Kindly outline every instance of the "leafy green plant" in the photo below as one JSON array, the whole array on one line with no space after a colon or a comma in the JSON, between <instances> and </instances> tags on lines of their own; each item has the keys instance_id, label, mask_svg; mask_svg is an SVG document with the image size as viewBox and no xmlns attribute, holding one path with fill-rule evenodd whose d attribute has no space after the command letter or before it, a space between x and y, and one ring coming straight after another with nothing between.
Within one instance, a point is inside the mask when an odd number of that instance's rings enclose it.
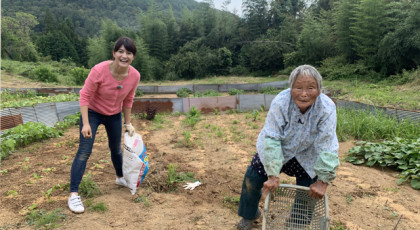
<instances>
[{"instance_id":1,"label":"leafy green plant","mask_svg":"<svg viewBox=\"0 0 420 230\"><path fill-rule=\"evenodd\" d=\"M95 194L100 194L102 193L95 182L91 180L91 173L88 173L82 180L79 187L79 194L84 197L86 198L90 198L94 197Z\"/></svg>"},{"instance_id":2,"label":"leafy green plant","mask_svg":"<svg viewBox=\"0 0 420 230\"><path fill-rule=\"evenodd\" d=\"M66 116L63 120L56 123L54 127L58 130L60 131L64 131L70 127L73 126L78 125L80 120L80 112L78 112L75 114Z\"/></svg>"},{"instance_id":3,"label":"leafy green plant","mask_svg":"<svg viewBox=\"0 0 420 230\"><path fill-rule=\"evenodd\" d=\"M57 184L55 185L51 188L49 189L45 192L43 192L44 195L48 200L51 196L52 192L54 192L56 190L61 188L60 184Z\"/></svg>"},{"instance_id":4,"label":"leafy green plant","mask_svg":"<svg viewBox=\"0 0 420 230\"><path fill-rule=\"evenodd\" d=\"M188 96L194 92L188 88L182 88L178 90L176 94L178 97L183 98L190 97Z\"/></svg>"},{"instance_id":5,"label":"leafy green plant","mask_svg":"<svg viewBox=\"0 0 420 230\"><path fill-rule=\"evenodd\" d=\"M65 215L60 212L64 211L62 209L58 209L48 212L47 212L43 209L41 210L35 209L33 210L32 210L27 214L25 218L27 222L28 225L33 225L37 228L52 229L60 226L59 221L66 219Z\"/></svg>"},{"instance_id":6,"label":"leafy green plant","mask_svg":"<svg viewBox=\"0 0 420 230\"><path fill-rule=\"evenodd\" d=\"M13 190L9 190L6 194L6 196L7 196L11 195L15 197L16 196L18 195L17 191Z\"/></svg>"},{"instance_id":7,"label":"leafy green plant","mask_svg":"<svg viewBox=\"0 0 420 230\"><path fill-rule=\"evenodd\" d=\"M55 128L49 127L41 123L27 122L27 123L19 125L11 129L5 130L1 136L3 140L1 144L1 159L3 159L13 152L17 147L22 147L34 142L45 139L59 136L59 132Z\"/></svg>"},{"instance_id":8,"label":"leafy green plant","mask_svg":"<svg viewBox=\"0 0 420 230\"><path fill-rule=\"evenodd\" d=\"M56 96L40 95L36 94L35 92L30 90L24 93L19 91L17 93L13 93L9 90L4 90L6 91L1 91L2 102L0 106L2 110L3 108L16 107L20 107L31 106L42 103L67 102L65 101L76 101L79 99L79 95L74 93L62 94L54 95Z\"/></svg>"},{"instance_id":9,"label":"leafy green plant","mask_svg":"<svg viewBox=\"0 0 420 230\"><path fill-rule=\"evenodd\" d=\"M229 89L228 94L231 95L239 95L244 94L244 90L243 90L232 88L233 89Z\"/></svg>"},{"instance_id":10,"label":"leafy green plant","mask_svg":"<svg viewBox=\"0 0 420 230\"><path fill-rule=\"evenodd\" d=\"M187 118L184 120L184 124L188 125L189 126L193 127L201 120L200 115L201 117L201 113L196 107L192 106L187 114Z\"/></svg>"},{"instance_id":11,"label":"leafy green plant","mask_svg":"<svg viewBox=\"0 0 420 230\"><path fill-rule=\"evenodd\" d=\"M362 141L358 142L356 146L349 150L346 160L354 164L365 164L369 166L373 166L377 165L383 167L390 167L395 168L401 172L398 184L411 180L411 186L416 189L420 189L420 139L408 139L396 138L391 141L386 141L379 143L375 143Z\"/></svg>"},{"instance_id":12,"label":"leafy green plant","mask_svg":"<svg viewBox=\"0 0 420 230\"><path fill-rule=\"evenodd\" d=\"M34 172L33 177L36 181L38 179L43 178L43 176L39 176L36 172L35 174Z\"/></svg>"}]
</instances>

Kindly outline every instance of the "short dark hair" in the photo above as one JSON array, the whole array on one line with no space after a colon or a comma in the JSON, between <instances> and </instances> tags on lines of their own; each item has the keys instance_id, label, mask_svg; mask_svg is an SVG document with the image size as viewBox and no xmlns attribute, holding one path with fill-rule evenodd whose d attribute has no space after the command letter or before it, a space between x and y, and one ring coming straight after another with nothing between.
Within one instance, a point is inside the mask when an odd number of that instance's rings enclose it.
<instances>
[{"instance_id":1,"label":"short dark hair","mask_svg":"<svg viewBox=\"0 0 420 230\"><path fill-rule=\"evenodd\" d=\"M113 51L116 52L118 51L121 46L124 46L127 51L131 52L135 56L137 51L136 46L134 42L131 38L127 37L121 37L115 42Z\"/></svg>"}]
</instances>

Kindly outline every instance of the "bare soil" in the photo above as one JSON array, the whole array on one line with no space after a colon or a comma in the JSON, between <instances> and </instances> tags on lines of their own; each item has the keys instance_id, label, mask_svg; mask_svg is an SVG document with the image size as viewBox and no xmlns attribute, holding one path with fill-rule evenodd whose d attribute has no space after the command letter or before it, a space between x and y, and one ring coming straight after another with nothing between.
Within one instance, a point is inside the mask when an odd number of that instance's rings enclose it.
<instances>
[{"instance_id":1,"label":"bare soil","mask_svg":"<svg viewBox=\"0 0 420 230\"><path fill-rule=\"evenodd\" d=\"M109 210L103 213L91 210L84 199L86 210L84 214L73 214L67 207L68 189L56 189L48 199L44 193L58 184L63 186L69 183L71 165L78 146L78 127L72 127L61 137L30 145L16 152L1 163L0 214L0 229L31 229L35 227L27 225L25 218L31 205L37 204L37 208L49 211L61 208L66 219L60 223L59 229L235 229L238 220L236 203L230 201L240 196L243 175L255 150L255 142L259 132L263 125L266 112L261 112L255 121L250 113L207 115L201 115L202 120L193 128L184 125L185 115L164 116L164 123L139 119L133 116L133 124L138 132L143 136L150 162L150 170L137 194L132 196L128 188L115 185L115 172L110 159L105 129L101 126L98 131L92 154L88 162L86 173L93 173L91 178L103 193L93 198L93 204L103 202ZM332 225L336 229L340 226L350 229L420 229L420 193L406 184L397 187L397 172L385 169L356 166L343 161L337 172L337 177L328 190L330 216ZM168 164L178 165L177 172L193 172L196 179L201 181L202 185L191 191L182 189L185 182L168 184ZM348 150L355 145L349 141L340 143L340 158L343 159ZM294 179L281 174L282 183L294 183ZM254 229L261 229L262 219L254 223ZM7 193L12 190L17 192L16 196ZM136 202L138 197L143 197L143 202ZM43 178L34 179L34 173ZM187 133L191 134L191 138L185 138Z\"/></svg>"},{"instance_id":2,"label":"bare soil","mask_svg":"<svg viewBox=\"0 0 420 230\"><path fill-rule=\"evenodd\" d=\"M34 229L25 220L30 206L36 204L37 208L49 211L61 209L66 218L58 229L235 229L239 218L236 213L238 204L230 201L239 198L243 176L255 150L255 141L263 125L266 112L260 112L256 120L248 113L235 114L201 115L202 120L193 128L184 125L185 116L165 116L163 124L133 117L133 124L138 132L143 136L150 162L150 170L137 194L132 196L128 189L115 185L115 172L110 159L106 133L102 126L98 131L97 136L85 175L90 172L94 181L103 194L93 197L93 204L103 202L109 209L104 213L93 211L84 199L86 210L84 214L73 214L67 207L68 188L54 190L49 198L44 194L50 189L57 185L64 187L69 184L71 164L78 147L78 127L72 127L63 136L30 145L17 151L7 159L2 161L0 167L0 229ZM397 186L398 172L387 169L353 165L342 160L337 172L337 177L328 189L329 206L332 229L374 229L420 229L420 191L414 190L407 184ZM177 172L193 172L196 179L201 181L202 185L191 191L182 189L185 182L168 184L168 164L178 165ZM10 75L2 71L1 88L10 88L67 87L30 81L26 78ZM339 157L343 160L348 150L354 146L352 141L340 143ZM294 183L294 179L282 174L282 183ZM169 98L177 95L146 95L142 97ZM254 229L261 229L261 217L254 225ZM186 134L191 134L191 138L186 138ZM34 178L35 173L42 178ZM17 196L8 191L15 191Z\"/></svg>"}]
</instances>

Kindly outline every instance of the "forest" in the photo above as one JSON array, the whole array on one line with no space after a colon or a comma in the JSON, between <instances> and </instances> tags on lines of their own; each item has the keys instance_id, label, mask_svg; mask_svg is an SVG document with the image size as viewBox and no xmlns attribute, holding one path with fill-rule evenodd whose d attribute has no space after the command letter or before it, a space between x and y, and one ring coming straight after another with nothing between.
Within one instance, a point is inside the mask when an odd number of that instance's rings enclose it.
<instances>
[{"instance_id":1,"label":"forest","mask_svg":"<svg viewBox=\"0 0 420 230\"><path fill-rule=\"evenodd\" d=\"M190 0L136 0L110 1L96 0L89 1L77 0L42 1L4 0L2 4L1 37L1 59L35 62L57 61L71 63L79 67L90 68L100 61L110 59L113 43L119 36L129 36L135 40L138 52L132 65L140 71L144 81L165 80L198 79L210 76L224 76L241 75L268 76L278 73L289 73L296 65L309 64L319 67L325 79L358 79L376 82L390 78L403 72L417 69L420 64L420 0L414 0L270 0L243 0L242 7L243 15L239 16L227 11L227 7L230 1L225 1L223 10L215 10L213 0L206 0L200 3Z\"/></svg>"}]
</instances>

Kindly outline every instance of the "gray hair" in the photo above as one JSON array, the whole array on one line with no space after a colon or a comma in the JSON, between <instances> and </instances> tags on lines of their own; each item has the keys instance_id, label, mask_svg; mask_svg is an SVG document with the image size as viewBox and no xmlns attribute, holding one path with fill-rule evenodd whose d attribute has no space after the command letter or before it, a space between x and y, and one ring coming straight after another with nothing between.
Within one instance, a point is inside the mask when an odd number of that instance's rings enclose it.
<instances>
[{"instance_id":1,"label":"gray hair","mask_svg":"<svg viewBox=\"0 0 420 230\"><path fill-rule=\"evenodd\" d=\"M304 76L308 76L313 77L316 81L318 86L318 90L320 94L322 91L322 78L321 74L317 71L315 67L308 65L300 65L291 72L289 79L289 86L291 89L293 85L296 80L297 77L301 75Z\"/></svg>"}]
</instances>

